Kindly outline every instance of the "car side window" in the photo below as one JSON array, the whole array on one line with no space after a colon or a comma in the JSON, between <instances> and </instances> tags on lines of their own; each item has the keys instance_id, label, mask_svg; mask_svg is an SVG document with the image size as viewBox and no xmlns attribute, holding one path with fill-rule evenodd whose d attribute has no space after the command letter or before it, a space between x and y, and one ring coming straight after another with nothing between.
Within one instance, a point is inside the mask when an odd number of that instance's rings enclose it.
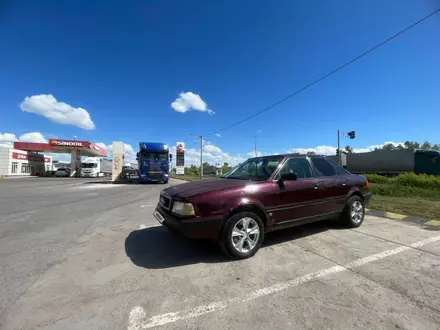
<instances>
[{"instance_id":1,"label":"car side window","mask_svg":"<svg viewBox=\"0 0 440 330\"><path fill-rule=\"evenodd\" d=\"M280 170L275 179L279 179L282 174L289 173L296 173L298 179L312 178L313 176L311 168L309 161L305 158L302 158L297 157L293 158L289 158Z\"/></svg>"},{"instance_id":2,"label":"car side window","mask_svg":"<svg viewBox=\"0 0 440 330\"><path fill-rule=\"evenodd\" d=\"M324 177L333 176L337 175L335 167L327 160L324 158L311 158L311 160L315 168L316 176L319 177Z\"/></svg>"},{"instance_id":3,"label":"car side window","mask_svg":"<svg viewBox=\"0 0 440 330\"><path fill-rule=\"evenodd\" d=\"M337 175L346 175L351 173L346 170L341 166L340 165L333 162L331 162L334 167L336 170Z\"/></svg>"}]
</instances>

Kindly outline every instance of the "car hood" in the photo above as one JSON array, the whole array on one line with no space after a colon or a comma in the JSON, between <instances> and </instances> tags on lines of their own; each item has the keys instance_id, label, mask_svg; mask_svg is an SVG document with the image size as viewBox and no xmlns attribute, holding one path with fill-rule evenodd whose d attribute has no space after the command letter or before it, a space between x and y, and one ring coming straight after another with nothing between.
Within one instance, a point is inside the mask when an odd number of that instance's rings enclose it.
<instances>
[{"instance_id":1,"label":"car hood","mask_svg":"<svg viewBox=\"0 0 440 330\"><path fill-rule=\"evenodd\" d=\"M221 190L233 188L244 187L252 182L244 180L228 179L209 179L205 180L190 182L170 187L164 190L164 193L171 197L178 196L178 197L187 198L195 196L201 194Z\"/></svg>"}]
</instances>

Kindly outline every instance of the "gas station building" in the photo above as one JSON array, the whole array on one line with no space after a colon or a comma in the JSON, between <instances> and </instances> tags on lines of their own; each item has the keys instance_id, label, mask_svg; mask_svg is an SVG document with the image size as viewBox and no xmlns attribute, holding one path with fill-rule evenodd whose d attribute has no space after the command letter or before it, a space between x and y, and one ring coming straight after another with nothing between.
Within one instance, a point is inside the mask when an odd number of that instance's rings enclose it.
<instances>
[{"instance_id":1,"label":"gas station building","mask_svg":"<svg viewBox=\"0 0 440 330\"><path fill-rule=\"evenodd\" d=\"M1 148L0 157L0 172L5 172L0 174L7 175L45 175L42 173L51 168L52 162L52 158L40 153L56 153L71 154L71 175L78 173L81 166L81 156L94 157L107 157L109 152L92 142L87 141L67 140L51 139L46 143L14 142L14 148ZM36 164L32 172L32 163ZM25 168L24 172L20 169ZM23 164L28 162L29 165ZM38 171L35 170L38 167ZM42 166L37 166L38 164Z\"/></svg>"}]
</instances>

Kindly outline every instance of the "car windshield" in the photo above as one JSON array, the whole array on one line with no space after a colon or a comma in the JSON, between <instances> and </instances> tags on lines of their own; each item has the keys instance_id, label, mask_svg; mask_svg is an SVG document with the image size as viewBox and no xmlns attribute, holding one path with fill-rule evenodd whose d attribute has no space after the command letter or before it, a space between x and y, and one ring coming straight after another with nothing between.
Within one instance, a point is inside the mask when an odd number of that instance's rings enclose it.
<instances>
[{"instance_id":1,"label":"car windshield","mask_svg":"<svg viewBox=\"0 0 440 330\"><path fill-rule=\"evenodd\" d=\"M168 160L168 152L144 152L146 151L142 152L142 157L144 162L167 162Z\"/></svg>"},{"instance_id":2,"label":"car windshield","mask_svg":"<svg viewBox=\"0 0 440 330\"><path fill-rule=\"evenodd\" d=\"M97 164L95 163L83 163L82 166L82 168L96 168L97 166Z\"/></svg>"},{"instance_id":3,"label":"car windshield","mask_svg":"<svg viewBox=\"0 0 440 330\"><path fill-rule=\"evenodd\" d=\"M238 179L243 180L262 181L267 180L272 174L276 168L283 158L283 156L273 156L269 157L261 157L253 158L249 159L245 162L224 175L222 178L229 179Z\"/></svg>"}]
</instances>

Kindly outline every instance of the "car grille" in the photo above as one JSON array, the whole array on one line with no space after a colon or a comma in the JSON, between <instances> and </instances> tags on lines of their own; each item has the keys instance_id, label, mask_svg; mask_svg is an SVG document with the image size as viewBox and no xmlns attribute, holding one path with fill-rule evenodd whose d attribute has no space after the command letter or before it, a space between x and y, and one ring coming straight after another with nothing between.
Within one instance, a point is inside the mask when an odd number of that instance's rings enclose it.
<instances>
[{"instance_id":1,"label":"car grille","mask_svg":"<svg viewBox=\"0 0 440 330\"><path fill-rule=\"evenodd\" d=\"M170 208L171 200L170 198L164 195L160 195L160 199L159 201L160 205L167 209L169 209Z\"/></svg>"}]
</instances>

